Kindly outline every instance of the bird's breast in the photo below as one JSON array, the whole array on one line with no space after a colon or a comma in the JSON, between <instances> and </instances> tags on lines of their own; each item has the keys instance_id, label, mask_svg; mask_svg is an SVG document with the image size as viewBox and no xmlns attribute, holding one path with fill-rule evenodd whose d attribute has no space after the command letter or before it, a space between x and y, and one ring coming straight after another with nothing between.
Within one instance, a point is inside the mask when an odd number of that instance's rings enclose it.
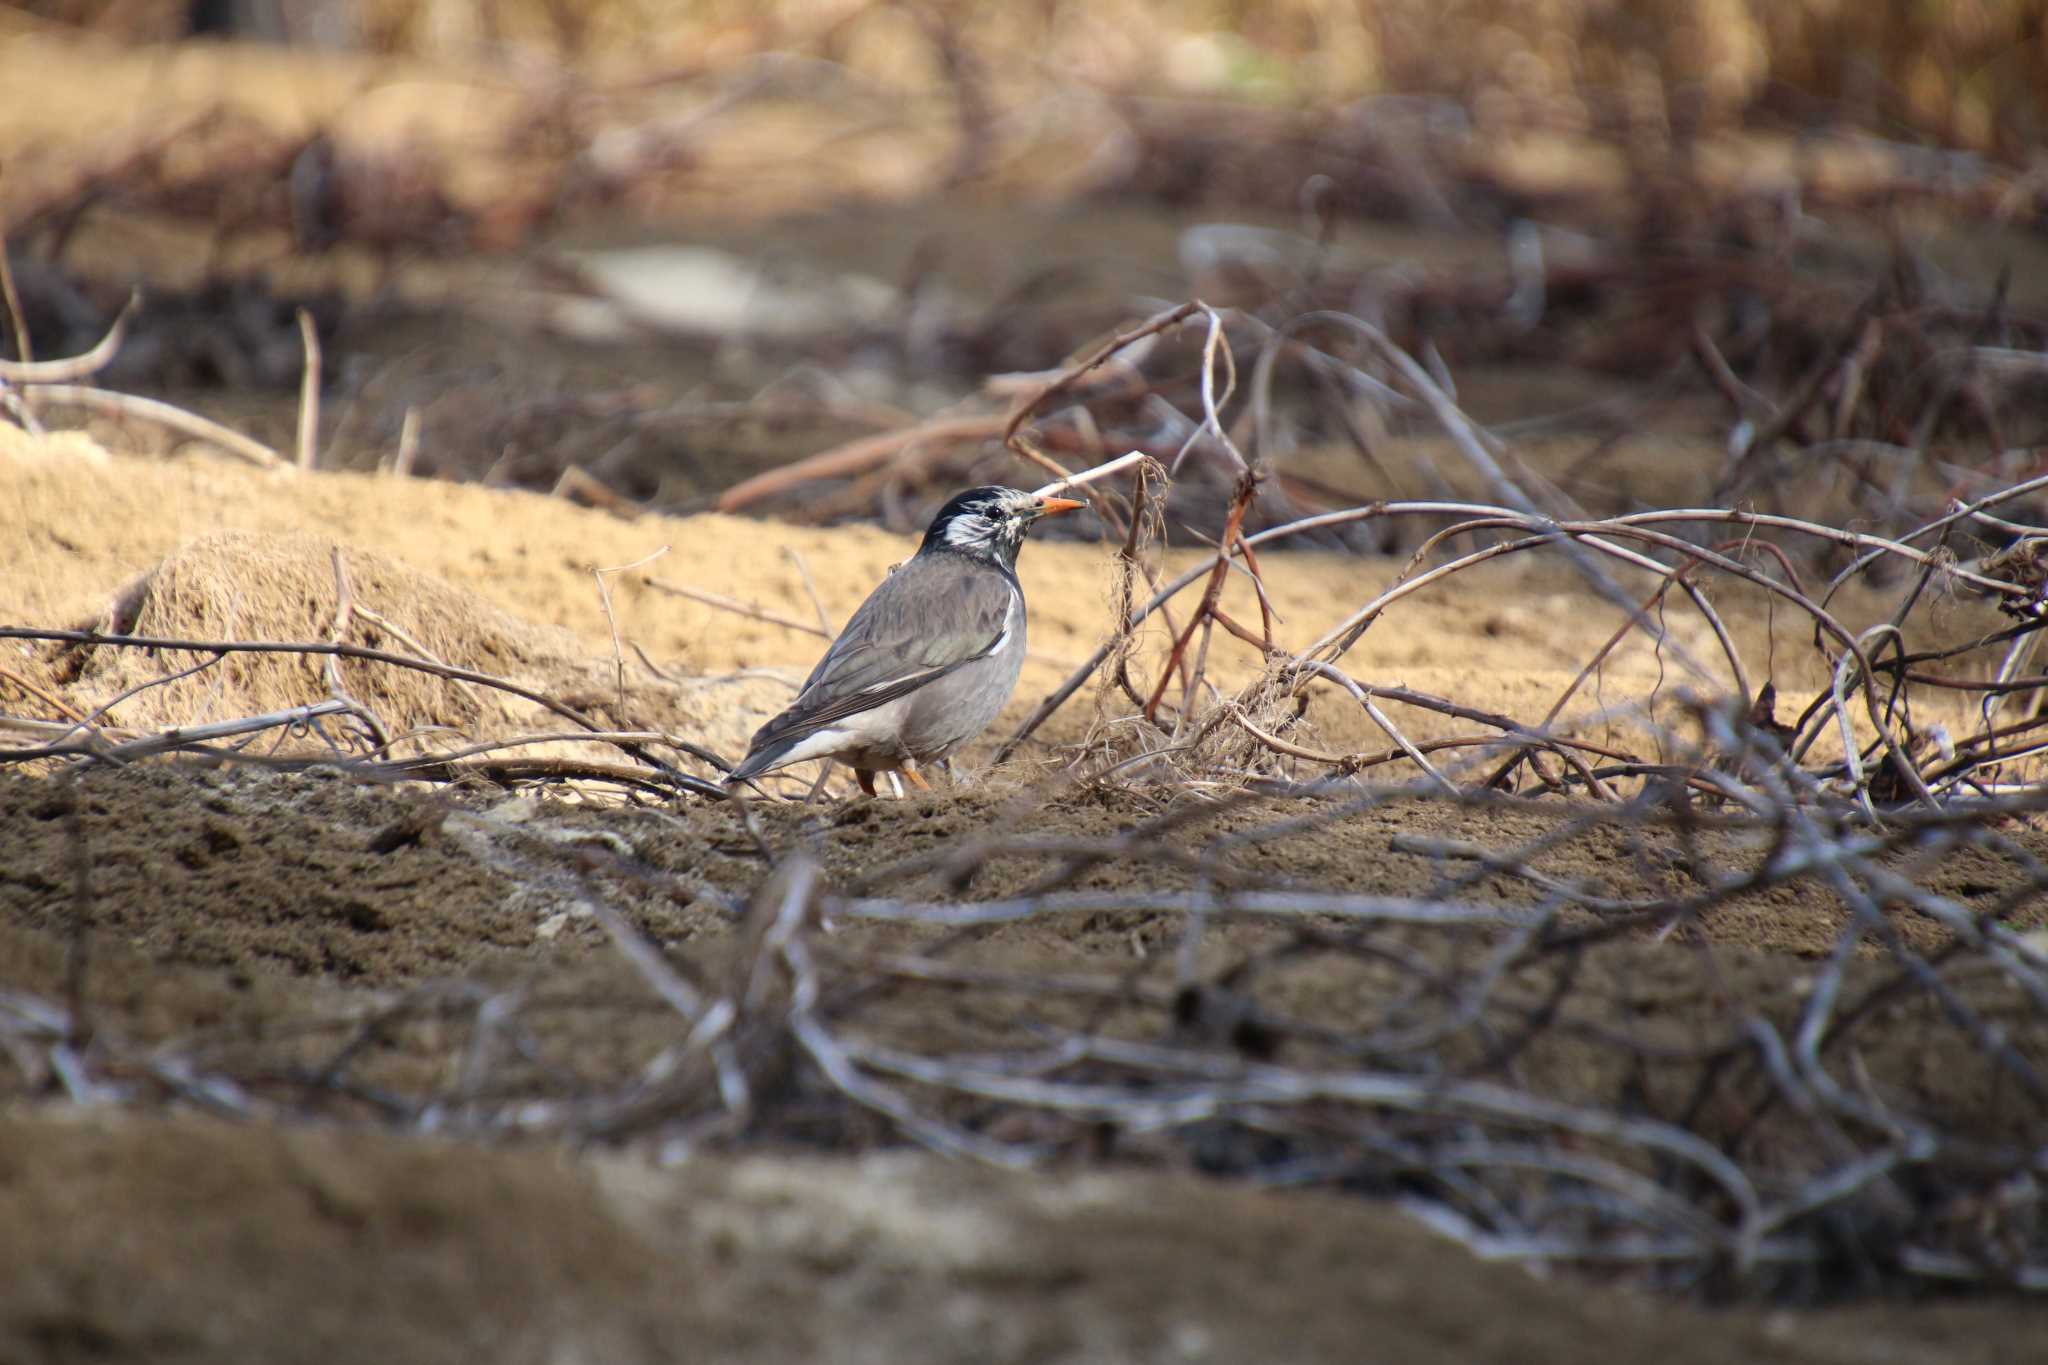
<instances>
[{"instance_id":1,"label":"bird's breast","mask_svg":"<svg viewBox=\"0 0 2048 1365\"><path fill-rule=\"evenodd\" d=\"M922 762L943 757L985 730L1006 705L1015 688L1028 647L1027 616L1021 591L1013 586L1002 634L988 655L964 665L913 695L902 733L905 747Z\"/></svg>"}]
</instances>

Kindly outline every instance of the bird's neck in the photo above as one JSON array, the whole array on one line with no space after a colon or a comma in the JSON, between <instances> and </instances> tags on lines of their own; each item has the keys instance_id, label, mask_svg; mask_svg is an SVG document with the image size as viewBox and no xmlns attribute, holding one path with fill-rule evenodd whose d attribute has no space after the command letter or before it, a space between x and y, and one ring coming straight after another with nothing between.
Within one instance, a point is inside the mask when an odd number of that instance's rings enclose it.
<instances>
[{"instance_id":1,"label":"bird's neck","mask_svg":"<svg viewBox=\"0 0 2048 1365\"><path fill-rule=\"evenodd\" d=\"M1014 584L1017 580L1015 570L1017 550L997 542L971 548L928 540L920 549L919 556L940 556L997 571Z\"/></svg>"}]
</instances>

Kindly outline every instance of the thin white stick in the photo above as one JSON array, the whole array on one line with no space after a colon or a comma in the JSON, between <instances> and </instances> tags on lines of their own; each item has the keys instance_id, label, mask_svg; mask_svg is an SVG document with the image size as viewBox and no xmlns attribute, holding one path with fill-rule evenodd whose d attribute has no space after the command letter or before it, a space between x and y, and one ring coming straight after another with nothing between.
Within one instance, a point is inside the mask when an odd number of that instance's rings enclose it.
<instances>
[{"instance_id":1,"label":"thin white stick","mask_svg":"<svg viewBox=\"0 0 2048 1365\"><path fill-rule=\"evenodd\" d=\"M610 574L622 574L643 567L667 554L671 547L663 545L648 554L627 564L608 568L602 567L594 568L593 572L600 595L602 607L611 631L618 697L622 709L625 702L623 652L606 576Z\"/></svg>"},{"instance_id":2,"label":"thin white stick","mask_svg":"<svg viewBox=\"0 0 2048 1365\"><path fill-rule=\"evenodd\" d=\"M830 640L833 634L819 626L764 610L727 596L650 577L647 584L659 591L668 593L780 627L818 636Z\"/></svg>"},{"instance_id":3,"label":"thin white stick","mask_svg":"<svg viewBox=\"0 0 2048 1365\"><path fill-rule=\"evenodd\" d=\"M418 450L420 421L418 407L408 406L403 416L397 454L389 472L400 477L410 476Z\"/></svg>"},{"instance_id":4,"label":"thin white stick","mask_svg":"<svg viewBox=\"0 0 2048 1365\"><path fill-rule=\"evenodd\" d=\"M0 361L0 380L24 386L63 383L88 377L106 366L115 356L122 342L128 322L139 307L140 294L132 295L105 336L88 351L78 356L36 362L26 356L16 361ZM18 309L15 313L18 347L27 345ZM11 305L13 294L11 276L6 279L6 293Z\"/></svg>"},{"instance_id":5,"label":"thin white stick","mask_svg":"<svg viewBox=\"0 0 2048 1365\"><path fill-rule=\"evenodd\" d=\"M304 351L304 355L297 436L297 464L300 469L310 471L317 466L317 436L320 402L321 351L314 322L307 310L301 307L296 313Z\"/></svg>"},{"instance_id":6,"label":"thin white stick","mask_svg":"<svg viewBox=\"0 0 2048 1365\"><path fill-rule=\"evenodd\" d=\"M794 548L784 547L783 553L796 567L817 616L820 632L828 639L834 638L836 634L811 574L801 555Z\"/></svg>"},{"instance_id":7,"label":"thin white stick","mask_svg":"<svg viewBox=\"0 0 2048 1365\"><path fill-rule=\"evenodd\" d=\"M102 759L133 760L215 740L280 728L305 726L322 717L355 709L352 702L331 698L319 702L237 719L192 726L172 727L112 746L99 743L92 737L73 742L56 743L37 751L9 751L9 760L18 761L31 757L44 758L91 756Z\"/></svg>"},{"instance_id":8,"label":"thin white stick","mask_svg":"<svg viewBox=\"0 0 2048 1365\"><path fill-rule=\"evenodd\" d=\"M1149 458L1144 452L1133 450L1115 459L1068 477L1043 486L1033 491L1032 495L1036 497L1057 496L1065 490L1095 482L1132 465Z\"/></svg>"},{"instance_id":9,"label":"thin white stick","mask_svg":"<svg viewBox=\"0 0 2048 1365\"><path fill-rule=\"evenodd\" d=\"M76 385L39 383L25 390L23 395L36 405L47 402L77 406L118 418L149 420L209 442L228 452L264 468L289 471L293 468L268 447L218 423L163 402L125 393Z\"/></svg>"}]
</instances>

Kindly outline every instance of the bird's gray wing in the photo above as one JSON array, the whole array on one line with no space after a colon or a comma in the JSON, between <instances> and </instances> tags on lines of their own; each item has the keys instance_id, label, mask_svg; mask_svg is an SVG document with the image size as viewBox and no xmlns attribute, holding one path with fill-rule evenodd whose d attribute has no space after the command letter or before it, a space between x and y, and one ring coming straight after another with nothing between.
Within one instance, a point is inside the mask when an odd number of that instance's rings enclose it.
<instances>
[{"instance_id":1,"label":"bird's gray wing","mask_svg":"<svg viewBox=\"0 0 2048 1365\"><path fill-rule=\"evenodd\" d=\"M762 727L750 748L749 759L770 748L784 748L835 722L886 704L992 652L1002 640L1013 597L1011 582L1000 570L952 556L918 556L901 566L871 594L845 626L789 708Z\"/></svg>"}]
</instances>

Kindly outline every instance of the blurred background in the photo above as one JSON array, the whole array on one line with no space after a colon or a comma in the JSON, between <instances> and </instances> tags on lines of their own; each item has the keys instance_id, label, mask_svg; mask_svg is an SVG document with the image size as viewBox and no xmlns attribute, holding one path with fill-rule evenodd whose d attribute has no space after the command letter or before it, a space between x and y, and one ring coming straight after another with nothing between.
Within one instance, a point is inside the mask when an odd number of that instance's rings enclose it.
<instances>
[{"instance_id":1,"label":"blurred background","mask_svg":"<svg viewBox=\"0 0 2048 1365\"><path fill-rule=\"evenodd\" d=\"M1681 499L1844 497L1856 515L1904 522L1953 493L2023 473L2043 437L2048 1L1248 0L820 0L600 3L422 0L48 0L0 8L0 214L27 344L44 357L91 347L138 285L145 299L102 383L188 404L278 447L290 444L305 353L295 314L308 311L323 347L320 463L388 467L404 441L413 473L552 489L681 511L711 505L753 474L897 432L853 471L725 506L913 527L948 486L1016 471L987 426L1023 382L1155 311L1195 296L1223 308L1243 367L1304 313L1333 312L1384 327L1511 439L1542 496L1595 513ZM1359 347L1299 324L1262 411L1235 395L1224 413L1274 471L1254 521L1377 496L1469 491ZM1136 447L1178 454L1198 419L1199 332L1134 352L1129 373L1040 421L1040 444L1065 461Z\"/></svg>"}]
</instances>

